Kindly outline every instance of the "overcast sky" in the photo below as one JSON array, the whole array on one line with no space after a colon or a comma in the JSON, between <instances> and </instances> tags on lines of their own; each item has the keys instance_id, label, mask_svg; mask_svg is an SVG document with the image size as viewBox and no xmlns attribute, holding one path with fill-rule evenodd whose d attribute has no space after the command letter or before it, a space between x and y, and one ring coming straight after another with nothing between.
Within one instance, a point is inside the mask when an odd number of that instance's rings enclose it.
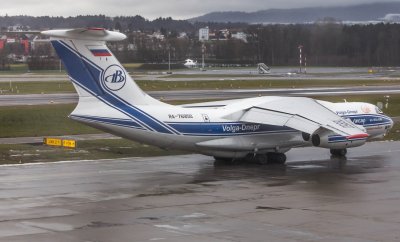
<instances>
[{"instance_id":1,"label":"overcast sky","mask_svg":"<svg viewBox=\"0 0 400 242\"><path fill-rule=\"evenodd\" d=\"M54 16L68 16L102 14L109 16L134 15L140 15L148 19L153 19L159 17L172 17L175 19L185 19L201 15L215 11L254 11L263 10L271 8L294 8L316 6L338 6L353 5L361 3L382 2L378 0L83 0L3 0L0 6L0 15L26 15L41 16L45 15ZM400 0L388 0L391 1L400 1Z\"/></svg>"}]
</instances>

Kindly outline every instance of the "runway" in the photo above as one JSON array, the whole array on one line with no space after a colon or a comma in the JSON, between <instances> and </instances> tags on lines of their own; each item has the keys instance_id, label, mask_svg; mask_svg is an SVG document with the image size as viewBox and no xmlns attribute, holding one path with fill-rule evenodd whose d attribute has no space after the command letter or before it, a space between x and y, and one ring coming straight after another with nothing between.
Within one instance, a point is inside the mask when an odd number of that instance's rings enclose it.
<instances>
[{"instance_id":1,"label":"runway","mask_svg":"<svg viewBox=\"0 0 400 242\"><path fill-rule=\"evenodd\" d=\"M362 147L349 150L347 160L330 159L327 150L315 148L296 149L288 152L288 166L226 165L215 165L211 158L199 155L72 162L44 164L1 166L0 171L0 241L14 242L19 241L57 241L61 242L84 241L109 242L118 241L185 241L198 242L211 241L215 242L260 241L400 241L400 163L398 158L400 154L400 142L375 142Z\"/></svg>"},{"instance_id":2,"label":"runway","mask_svg":"<svg viewBox=\"0 0 400 242\"><path fill-rule=\"evenodd\" d=\"M400 76L400 70L397 68L374 68L370 74L370 68L366 67L307 67L306 73L298 73L299 69L296 67L282 67L276 66L271 68L271 73L262 75L259 74L256 66L253 67L241 68L235 67L217 68L211 67L206 69L206 71L202 71L198 68L192 69L185 69L173 70L173 75L167 74L166 71L159 70L154 71L138 70L128 70L133 79L137 81L216 81L239 80L293 80L358 80L362 79L373 80L399 80ZM29 72L25 73L5 74L0 74L0 83L5 82L39 82L62 81L70 81L67 75L64 71L41 74L43 73L35 73Z\"/></svg>"},{"instance_id":3,"label":"runway","mask_svg":"<svg viewBox=\"0 0 400 242\"><path fill-rule=\"evenodd\" d=\"M352 95L375 94L380 94L384 95L400 93L400 86L396 85L392 86L371 86L349 87L341 87L329 88L325 87L305 88L281 88L259 89L236 89L214 90L197 90L149 91L147 93L155 98L168 101L177 100L197 100L228 99L245 98L250 97L279 95L286 96L299 96ZM39 94L17 95L0 95L0 106L31 105L58 104L78 103L78 97L76 93L65 93L63 94Z\"/></svg>"}]
</instances>

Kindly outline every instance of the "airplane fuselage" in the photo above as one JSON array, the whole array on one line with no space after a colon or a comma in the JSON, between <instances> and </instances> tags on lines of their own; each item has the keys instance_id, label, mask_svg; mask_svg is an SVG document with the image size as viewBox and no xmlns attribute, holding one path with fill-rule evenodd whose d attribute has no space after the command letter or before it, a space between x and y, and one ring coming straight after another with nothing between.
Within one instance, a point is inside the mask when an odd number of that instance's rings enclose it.
<instances>
[{"instance_id":1,"label":"airplane fuselage","mask_svg":"<svg viewBox=\"0 0 400 242\"><path fill-rule=\"evenodd\" d=\"M120 118L108 118L104 115L104 111L107 107L100 108L103 114L84 115L72 113L71 118L97 128L125 138L167 149L177 149L190 151L212 156L237 158L245 156L250 153L258 153L279 152L284 153L293 147L310 146L310 142L305 141L301 132L288 127L238 121L228 121L222 117L232 112L232 108L237 109L245 108L259 102L264 102L277 97L258 97L253 98L179 106L168 106L168 108L158 106L140 105L134 107L141 111L137 121L133 121L130 117L124 115ZM383 114L373 105L366 103L333 103L321 101L319 102L342 117L350 119L353 123L363 126L367 131L370 140L383 137L392 126L393 122L389 117ZM331 144L343 142L339 136L331 136ZM140 125L145 116L147 120L153 120L153 122L146 121L147 126Z\"/></svg>"}]
</instances>

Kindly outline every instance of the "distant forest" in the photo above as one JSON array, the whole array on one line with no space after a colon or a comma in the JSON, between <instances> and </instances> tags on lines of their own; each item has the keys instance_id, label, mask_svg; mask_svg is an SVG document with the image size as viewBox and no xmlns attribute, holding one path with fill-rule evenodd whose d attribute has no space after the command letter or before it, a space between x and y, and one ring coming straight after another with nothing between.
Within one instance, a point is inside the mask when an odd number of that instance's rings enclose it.
<instances>
[{"instance_id":1,"label":"distant forest","mask_svg":"<svg viewBox=\"0 0 400 242\"><path fill-rule=\"evenodd\" d=\"M26 16L0 16L0 28L4 31L10 26L20 25L23 26L28 26L33 30L37 30L63 28L101 27L108 29L117 29L123 32L140 31L156 31L162 29L168 29L169 31L180 32L193 32L205 26L209 26L211 28L241 28L249 25L242 23L202 23L200 22L194 23L184 20L175 20L171 18L160 18L153 20L148 20L139 15L133 16L108 17L104 15L84 15L86 16L66 17L58 17L42 16L38 17Z\"/></svg>"},{"instance_id":2,"label":"distant forest","mask_svg":"<svg viewBox=\"0 0 400 242\"><path fill-rule=\"evenodd\" d=\"M271 25L251 25L240 23L196 23L168 18L161 18L151 21L139 16L110 18L103 15L98 16L56 17L34 17L24 16L10 17L6 16L0 17L0 26L4 29L17 24L29 26L33 29L89 27L104 27L108 29L118 29L128 35L127 40L115 46L110 46L116 54L125 62L161 63L168 61L168 50L172 51L171 56L174 62L182 61L187 58L201 59L201 52L202 44L196 36L200 27L209 26L211 32L223 29L242 31L248 35L247 42L231 38L205 42L206 50L206 59L208 63L240 63L254 64L262 62L272 66L289 65L298 65L298 46L303 44L308 66L400 66L400 24L388 24L348 25L338 24L331 22L321 22L313 24ZM165 40L147 39L146 35L135 34L136 29L145 32L159 31L165 35ZM177 38L179 32L186 32L189 38ZM129 49L128 46L135 46Z\"/></svg>"},{"instance_id":3,"label":"distant forest","mask_svg":"<svg viewBox=\"0 0 400 242\"><path fill-rule=\"evenodd\" d=\"M329 24L295 25L250 26L247 31L250 34L249 43L253 45L253 53L258 53L257 59L261 60L271 65L292 65L298 63L298 46L303 45L308 64L316 66L326 66L330 65L339 66L400 66L400 24L382 24L373 25L351 25Z\"/></svg>"}]
</instances>

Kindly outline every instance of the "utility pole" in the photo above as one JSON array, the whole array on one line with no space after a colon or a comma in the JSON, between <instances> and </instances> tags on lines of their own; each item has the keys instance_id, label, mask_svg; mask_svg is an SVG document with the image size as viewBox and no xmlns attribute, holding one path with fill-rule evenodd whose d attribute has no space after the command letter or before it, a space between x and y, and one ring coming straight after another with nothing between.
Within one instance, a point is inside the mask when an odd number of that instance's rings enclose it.
<instances>
[{"instance_id":1,"label":"utility pole","mask_svg":"<svg viewBox=\"0 0 400 242\"><path fill-rule=\"evenodd\" d=\"M170 44L168 44L168 72L166 73L171 74L172 74L171 67L171 48L172 48Z\"/></svg>"},{"instance_id":2,"label":"utility pole","mask_svg":"<svg viewBox=\"0 0 400 242\"><path fill-rule=\"evenodd\" d=\"M169 74L171 71L171 64L170 60L171 56L170 53L170 49L169 47L168 54L168 70Z\"/></svg>"},{"instance_id":3,"label":"utility pole","mask_svg":"<svg viewBox=\"0 0 400 242\"><path fill-rule=\"evenodd\" d=\"M202 47L202 71L206 70L205 69L205 52L206 48L203 42Z\"/></svg>"},{"instance_id":4,"label":"utility pole","mask_svg":"<svg viewBox=\"0 0 400 242\"><path fill-rule=\"evenodd\" d=\"M298 47L299 51L299 73L302 73L302 53L303 45L299 45Z\"/></svg>"},{"instance_id":5,"label":"utility pole","mask_svg":"<svg viewBox=\"0 0 400 242\"><path fill-rule=\"evenodd\" d=\"M305 66L304 68L304 72L306 75L307 71L307 58L305 55L304 59L305 57L304 66Z\"/></svg>"}]
</instances>

